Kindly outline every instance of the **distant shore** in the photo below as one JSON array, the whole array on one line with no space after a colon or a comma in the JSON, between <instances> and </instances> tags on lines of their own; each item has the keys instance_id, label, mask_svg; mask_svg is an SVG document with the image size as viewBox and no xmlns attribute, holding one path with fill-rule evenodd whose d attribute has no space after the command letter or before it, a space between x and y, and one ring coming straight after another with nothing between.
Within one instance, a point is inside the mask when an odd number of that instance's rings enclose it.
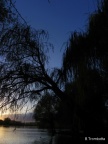
<instances>
[{"instance_id":1,"label":"distant shore","mask_svg":"<svg viewBox=\"0 0 108 144\"><path fill-rule=\"evenodd\" d=\"M36 123L34 122L24 122L12 120L9 118L5 118L4 120L0 120L0 126L36 126Z\"/></svg>"}]
</instances>

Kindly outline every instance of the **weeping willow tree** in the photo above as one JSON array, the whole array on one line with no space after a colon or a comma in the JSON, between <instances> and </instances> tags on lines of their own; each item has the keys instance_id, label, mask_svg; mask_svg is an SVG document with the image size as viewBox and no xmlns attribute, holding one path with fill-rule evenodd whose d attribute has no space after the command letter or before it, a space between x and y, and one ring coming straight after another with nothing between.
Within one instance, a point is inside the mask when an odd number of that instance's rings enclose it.
<instances>
[{"instance_id":1,"label":"weeping willow tree","mask_svg":"<svg viewBox=\"0 0 108 144\"><path fill-rule=\"evenodd\" d=\"M26 105L27 102L34 102L36 105L37 98L41 97L45 91L53 91L59 98L63 100L64 98L66 101L66 97L62 89L62 85L60 82L60 78L63 72L59 69L55 68L51 70L48 67L49 56L48 55L50 49L53 49L53 45L48 42L48 34L46 31L42 30L36 30L27 25L25 21L18 12L14 6L11 0L9 0L4 7L3 12L5 13L4 8L5 10L5 7L10 9L8 5L8 2L10 4L12 12L10 15L14 17L13 18L11 22L6 20L1 20L2 28L1 26L0 45L0 107L3 111L6 109L10 108L16 111L22 107ZM5 11L7 12L4 18L8 18L7 14L8 12L9 11ZM3 16L2 12L1 15ZM5 28L4 26L5 23Z\"/></svg>"},{"instance_id":2,"label":"weeping willow tree","mask_svg":"<svg viewBox=\"0 0 108 144\"><path fill-rule=\"evenodd\" d=\"M12 9L11 0L1 0L0 3L0 22L8 22L12 21L14 13Z\"/></svg>"},{"instance_id":3,"label":"weeping willow tree","mask_svg":"<svg viewBox=\"0 0 108 144\"><path fill-rule=\"evenodd\" d=\"M86 32L75 32L71 35L68 44L67 42L67 47L63 55L63 71L65 75L65 79L66 77L69 81L69 74L72 75L73 73L73 76L71 80L78 77L83 72L85 72L85 69L95 69L102 74L106 71L107 73L107 59L108 47L107 49L108 41L108 12L107 7L108 9L108 4L107 0L102 0L100 7L98 7L97 11L90 15L89 18L88 26Z\"/></svg>"},{"instance_id":4,"label":"weeping willow tree","mask_svg":"<svg viewBox=\"0 0 108 144\"><path fill-rule=\"evenodd\" d=\"M64 92L64 84L65 84L61 79L63 74L61 69L55 68L51 69L50 70L48 66L49 58L49 50L52 49L52 45L48 42L48 33L43 30L36 30L29 26L25 22L22 18L21 16L19 19L19 12L17 17L17 14L14 15L16 19L10 23L9 22L6 28L2 30L2 33L0 37L0 91L0 110L4 111L8 109L10 109L16 111L16 112L26 106L30 102L34 105L36 105L38 99L40 99L42 95L47 92L53 92L63 103L63 105L67 104L68 110L69 112L70 110L70 116L71 118L71 113L72 103L69 99L71 98Z\"/></svg>"},{"instance_id":5,"label":"weeping willow tree","mask_svg":"<svg viewBox=\"0 0 108 144\"><path fill-rule=\"evenodd\" d=\"M97 9L94 13L90 15L88 25L86 32L78 33L80 32L75 32L71 35L65 51L63 55L63 64L62 69L64 74L64 78L66 82L73 83L74 87L76 87L76 89L77 93L76 93L74 101L75 105L75 109L74 111L76 116L78 120L79 118L80 127L83 120L83 128L87 129L89 126L89 130L91 128L102 128L103 125L102 125L104 117L103 113L105 113L105 103L108 98L107 96L108 94L107 88L108 84L108 1L106 0L102 0ZM92 127L91 125L90 123L92 123Z\"/></svg>"}]
</instances>

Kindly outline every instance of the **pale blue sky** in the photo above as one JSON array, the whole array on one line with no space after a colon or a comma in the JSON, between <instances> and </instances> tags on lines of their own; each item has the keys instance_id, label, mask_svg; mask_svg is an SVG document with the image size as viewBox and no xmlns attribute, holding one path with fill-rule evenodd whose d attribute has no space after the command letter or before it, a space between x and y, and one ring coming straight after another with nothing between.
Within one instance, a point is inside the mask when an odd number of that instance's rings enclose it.
<instances>
[{"instance_id":1,"label":"pale blue sky","mask_svg":"<svg viewBox=\"0 0 108 144\"><path fill-rule=\"evenodd\" d=\"M70 33L76 30L79 31L85 30L87 25L88 19L89 14L94 11L97 7L96 4L96 0L51 0L50 5L47 0L16 0L16 4L15 2L16 7L22 16L27 22L30 25L36 29L43 29L48 31L50 39L48 40L54 45L55 51L54 49L54 53L50 53L51 57L50 66L52 67L56 66L58 67L61 65L62 55L64 49L63 47L61 51L61 48L66 41L68 40Z\"/></svg>"}]
</instances>

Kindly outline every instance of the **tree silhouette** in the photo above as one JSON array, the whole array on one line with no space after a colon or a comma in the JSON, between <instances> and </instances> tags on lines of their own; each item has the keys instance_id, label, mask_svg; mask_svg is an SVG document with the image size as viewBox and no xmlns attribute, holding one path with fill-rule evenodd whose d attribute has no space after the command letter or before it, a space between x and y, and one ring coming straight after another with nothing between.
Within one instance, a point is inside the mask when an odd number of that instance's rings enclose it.
<instances>
[{"instance_id":1,"label":"tree silhouette","mask_svg":"<svg viewBox=\"0 0 108 144\"><path fill-rule=\"evenodd\" d=\"M25 23L22 24L20 20L18 19L0 35L0 53L2 60L0 67L0 99L1 103L0 108L6 107L7 104L9 108L13 108L17 110L20 106L24 105L28 101L36 101L45 92L53 92L61 100L64 107L67 106L68 110L72 113L70 117L72 124L71 128L77 133L81 130L86 132L90 132L95 126L94 132L96 133L100 128L99 133L102 130L105 110L105 102L107 101L108 89L107 91L108 81L108 47L107 49L108 41L108 0L103 0L98 7L96 12L90 15L87 30L84 32L75 32L71 35L65 51L63 55L63 64L61 69L54 68L53 70L48 68L48 63L49 59L48 52L53 46L48 42L48 34L43 30L38 31L32 28ZM92 125L89 124L92 123Z\"/></svg>"},{"instance_id":2,"label":"tree silhouette","mask_svg":"<svg viewBox=\"0 0 108 144\"><path fill-rule=\"evenodd\" d=\"M86 132L94 133L93 132L98 135L99 132L102 133L103 126L103 122L105 110L105 102L108 98L107 95L108 91L106 89L108 81L107 82L108 76L107 69L108 57L107 59L108 53L108 47L107 49L108 41L108 12L107 14L108 8L108 1L104 0L103 0L95 13L91 14L89 18L89 23L87 29L87 31L85 32L80 33L76 32L73 33L70 38L63 56L63 64L62 69L64 74L64 78L63 79L67 82L69 81L75 85L77 93L76 92L74 104L75 104L74 112L78 120L77 124L78 126L80 122L79 130L83 125L83 130L84 128ZM72 86L71 89L73 89Z\"/></svg>"},{"instance_id":3,"label":"tree silhouette","mask_svg":"<svg viewBox=\"0 0 108 144\"><path fill-rule=\"evenodd\" d=\"M19 16L20 18L18 18L13 21L4 29L4 22L3 24L2 22L3 26L2 32L0 36L0 51L1 49L0 56L1 56L0 71L1 71L0 76L1 83L0 85L1 89L0 92L1 94L0 99L2 102L0 107L2 108L8 104L9 106L10 107L17 110L18 109L20 105L22 105L28 101L27 99L35 101L37 97L39 97L43 91L50 90L51 90L61 99L65 99L64 94L62 90L61 89L60 78L62 74L61 70L56 68L55 67L52 71L48 69L48 61L49 57L47 54L50 48L51 49L52 49L52 45L48 42L48 34L43 30L37 30L33 29L24 22L22 25L21 21L22 17L21 18L20 15L14 7L14 6L11 0L7 2L9 2L16 13L14 15L15 18ZM7 7L8 9L8 5L7 3Z\"/></svg>"},{"instance_id":4,"label":"tree silhouette","mask_svg":"<svg viewBox=\"0 0 108 144\"><path fill-rule=\"evenodd\" d=\"M5 118L4 121L4 125L10 125L11 123L11 119L9 118Z\"/></svg>"},{"instance_id":5,"label":"tree silhouette","mask_svg":"<svg viewBox=\"0 0 108 144\"><path fill-rule=\"evenodd\" d=\"M47 67L48 59L47 53L50 47L48 46L50 46L47 42L47 34L42 30L40 31L32 30L29 26L25 27L25 25L17 24L11 28L2 36L1 40L1 44L0 48L1 50L0 54L2 55L5 60L1 65L1 75L0 73L1 81L1 92L0 90L1 96L1 100L8 104L12 104L11 107L12 105L17 103L18 100L24 99L29 98L29 100L36 100L36 97L41 95L42 92L48 90L52 90L56 93L58 97L62 99L64 98L63 93L60 89L60 82L59 84L61 71L60 70L55 68L54 70L50 71L49 71ZM4 95L7 95L8 99L8 102L5 98ZM24 102L23 100L21 101ZM2 104L1 107L3 106Z\"/></svg>"},{"instance_id":6,"label":"tree silhouette","mask_svg":"<svg viewBox=\"0 0 108 144\"><path fill-rule=\"evenodd\" d=\"M4 23L5 22L9 22L7 23L12 22L13 18L13 14L14 14L12 10L12 8L9 0L8 1L4 0L1 0L0 3L0 11L1 9L0 14L0 22Z\"/></svg>"},{"instance_id":7,"label":"tree silhouette","mask_svg":"<svg viewBox=\"0 0 108 144\"><path fill-rule=\"evenodd\" d=\"M34 110L34 116L33 116L37 123L37 126L41 128L48 128L50 129L52 134L54 133L56 120L56 115L58 111L59 104L59 100L54 96L50 95L52 94L46 93L38 102Z\"/></svg>"}]
</instances>

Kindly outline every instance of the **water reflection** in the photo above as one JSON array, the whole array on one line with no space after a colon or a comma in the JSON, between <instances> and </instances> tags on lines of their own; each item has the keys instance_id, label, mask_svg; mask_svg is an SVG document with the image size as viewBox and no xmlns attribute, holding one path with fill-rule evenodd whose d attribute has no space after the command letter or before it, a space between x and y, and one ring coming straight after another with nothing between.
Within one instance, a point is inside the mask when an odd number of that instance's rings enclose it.
<instances>
[{"instance_id":1,"label":"water reflection","mask_svg":"<svg viewBox=\"0 0 108 144\"><path fill-rule=\"evenodd\" d=\"M42 130L40 129L41 130L34 128L17 128L15 129L17 130L13 130L16 128L9 127L8 128L6 127L0 127L0 144L49 144L51 138L49 134L48 136L47 130Z\"/></svg>"},{"instance_id":2,"label":"water reflection","mask_svg":"<svg viewBox=\"0 0 108 144\"><path fill-rule=\"evenodd\" d=\"M61 135L56 135L52 137L49 143L50 144L67 144L74 143L72 141L72 137L71 136Z\"/></svg>"},{"instance_id":3,"label":"water reflection","mask_svg":"<svg viewBox=\"0 0 108 144\"><path fill-rule=\"evenodd\" d=\"M52 136L47 132L49 131L35 128L23 128L19 127L21 128L15 128L17 129L10 127L0 127L0 144L70 144L71 139L72 140L71 136L66 135L62 135L58 134Z\"/></svg>"},{"instance_id":4,"label":"water reflection","mask_svg":"<svg viewBox=\"0 0 108 144\"><path fill-rule=\"evenodd\" d=\"M32 143L30 144L54 144L51 142L51 138L47 139L49 138L43 138L39 137L41 138L37 139Z\"/></svg>"},{"instance_id":5,"label":"water reflection","mask_svg":"<svg viewBox=\"0 0 108 144\"><path fill-rule=\"evenodd\" d=\"M74 143L72 141L72 137L70 136L59 135L55 135L55 136L50 137L49 141L48 139L44 140L46 139L42 139L39 141L37 141L37 140L32 143L33 144L67 144Z\"/></svg>"},{"instance_id":6,"label":"water reflection","mask_svg":"<svg viewBox=\"0 0 108 144\"><path fill-rule=\"evenodd\" d=\"M40 138L40 141L35 140L32 144L56 144L54 138L52 137L50 137L49 141L47 138L47 140Z\"/></svg>"}]
</instances>

